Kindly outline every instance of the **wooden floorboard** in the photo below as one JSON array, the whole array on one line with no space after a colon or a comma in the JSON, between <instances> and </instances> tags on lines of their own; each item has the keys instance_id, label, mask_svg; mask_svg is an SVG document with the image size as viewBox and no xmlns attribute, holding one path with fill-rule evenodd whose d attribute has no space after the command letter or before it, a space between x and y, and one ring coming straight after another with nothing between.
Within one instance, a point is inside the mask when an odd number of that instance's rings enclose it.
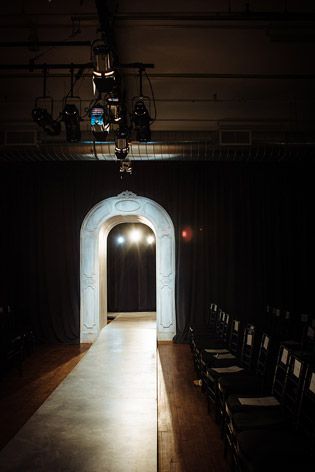
<instances>
[{"instance_id":1,"label":"wooden floorboard","mask_svg":"<svg viewBox=\"0 0 315 472\"><path fill-rule=\"evenodd\" d=\"M158 430L159 472L227 472L229 469L224 459L223 452L223 447L218 428L213 419L207 414L207 404L205 396L201 393L201 389L192 383L196 376L193 367L192 357L189 346L178 344L160 344L158 362Z\"/></svg>"},{"instance_id":2,"label":"wooden floorboard","mask_svg":"<svg viewBox=\"0 0 315 472\"><path fill-rule=\"evenodd\" d=\"M17 370L12 368L5 376L0 379L0 449L2 449L7 443L42 404L62 381L71 371L80 360L90 346L89 344L71 345L60 344L51 346L52 345L37 346L32 354L26 357L23 363L22 376Z\"/></svg>"},{"instance_id":3,"label":"wooden floorboard","mask_svg":"<svg viewBox=\"0 0 315 472\"><path fill-rule=\"evenodd\" d=\"M223 448L218 429L212 418L207 413L207 407L206 400L199 388L194 386L193 381L196 376L194 370L189 346L170 343L159 344L158 369L158 454L159 472L227 472L228 468L223 456ZM76 365L89 347L89 345L57 345L38 347L35 352L26 358L23 369L23 375L19 376L18 372L13 370L0 380L0 450L12 438L21 427Z\"/></svg>"}]
</instances>

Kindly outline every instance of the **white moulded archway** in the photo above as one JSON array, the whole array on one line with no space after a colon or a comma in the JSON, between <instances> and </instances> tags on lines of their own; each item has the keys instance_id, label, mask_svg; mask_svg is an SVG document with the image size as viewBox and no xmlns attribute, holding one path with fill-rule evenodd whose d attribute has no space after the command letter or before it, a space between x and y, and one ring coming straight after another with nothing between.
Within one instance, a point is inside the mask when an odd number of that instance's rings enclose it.
<instances>
[{"instance_id":1,"label":"white moulded archway","mask_svg":"<svg viewBox=\"0 0 315 472\"><path fill-rule=\"evenodd\" d=\"M96 339L101 329L107 323L107 238L111 229L119 223L142 223L147 225L153 230L156 240L156 301L157 323L157 340L172 340L176 332L175 293L175 240L174 227L171 219L166 210L153 200L125 191L117 196L106 199L100 202L89 211L84 220L81 228L80 243L80 284L81 298L80 315L81 319L80 326L80 343L92 342Z\"/></svg>"}]
</instances>

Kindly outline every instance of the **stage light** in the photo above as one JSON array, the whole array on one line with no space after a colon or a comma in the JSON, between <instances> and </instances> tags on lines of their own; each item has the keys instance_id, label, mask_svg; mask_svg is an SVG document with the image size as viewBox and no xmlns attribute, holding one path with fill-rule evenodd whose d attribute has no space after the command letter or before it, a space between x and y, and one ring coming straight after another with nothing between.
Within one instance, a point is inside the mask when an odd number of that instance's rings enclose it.
<instances>
[{"instance_id":1,"label":"stage light","mask_svg":"<svg viewBox=\"0 0 315 472\"><path fill-rule=\"evenodd\" d=\"M129 236L131 241L136 243L140 241L142 238L142 234L140 230L135 229L131 231Z\"/></svg>"},{"instance_id":2,"label":"stage light","mask_svg":"<svg viewBox=\"0 0 315 472\"><path fill-rule=\"evenodd\" d=\"M55 136L60 134L61 130L61 126L60 122L53 119L51 115L47 110L48 109L42 108L37 107L32 110L32 118L34 122L38 124L44 131L44 132L50 136Z\"/></svg>"},{"instance_id":3,"label":"stage light","mask_svg":"<svg viewBox=\"0 0 315 472\"><path fill-rule=\"evenodd\" d=\"M120 165L120 169L119 170L121 174L132 174L132 166L130 161L121 161Z\"/></svg>"},{"instance_id":4,"label":"stage light","mask_svg":"<svg viewBox=\"0 0 315 472\"><path fill-rule=\"evenodd\" d=\"M128 154L129 150L129 145L128 140L129 134L128 129L124 127L120 127L117 132L116 134L115 141L115 154L117 158L121 160L125 160Z\"/></svg>"},{"instance_id":5,"label":"stage light","mask_svg":"<svg viewBox=\"0 0 315 472\"><path fill-rule=\"evenodd\" d=\"M147 142L151 140L151 135L150 126L151 118L143 100L139 99L135 104L134 109L132 116L132 119L134 123L136 132L136 137L137 141L142 142Z\"/></svg>"},{"instance_id":6,"label":"stage light","mask_svg":"<svg viewBox=\"0 0 315 472\"><path fill-rule=\"evenodd\" d=\"M113 63L111 54L107 47L103 45L93 47L94 59L93 84L94 93L95 95L96 90L100 93L105 93L107 94L112 92L116 84L115 81L115 73L112 62Z\"/></svg>"},{"instance_id":7,"label":"stage light","mask_svg":"<svg viewBox=\"0 0 315 472\"><path fill-rule=\"evenodd\" d=\"M147 243L150 245L154 243L155 239L153 235L149 235L147 238Z\"/></svg>"},{"instance_id":8,"label":"stage light","mask_svg":"<svg viewBox=\"0 0 315 472\"><path fill-rule=\"evenodd\" d=\"M118 236L117 240L118 244L123 244L125 242L125 238L124 237L120 235L121 236Z\"/></svg>"},{"instance_id":9,"label":"stage light","mask_svg":"<svg viewBox=\"0 0 315 472\"><path fill-rule=\"evenodd\" d=\"M80 122L81 120L78 108L73 104L66 104L63 110L62 114L63 120L65 123L66 133L66 137L68 142L79 142L81 138Z\"/></svg>"},{"instance_id":10,"label":"stage light","mask_svg":"<svg viewBox=\"0 0 315 472\"><path fill-rule=\"evenodd\" d=\"M106 141L110 127L110 118L107 109L103 105L98 103L91 108L90 113L90 120L91 130L96 141Z\"/></svg>"},{"instance_id":11,"label":"stage light","mask_svg":"<svg viewBox=\"0 0 315 472\"><path fill-rule=\"evenodd\" d=\"M116 123L118 123L122 119L120 111L120 105L119 98L117 97L108 97L107 101L109 109L109 113L112 121Z\"/></svg>"}]
</instances>

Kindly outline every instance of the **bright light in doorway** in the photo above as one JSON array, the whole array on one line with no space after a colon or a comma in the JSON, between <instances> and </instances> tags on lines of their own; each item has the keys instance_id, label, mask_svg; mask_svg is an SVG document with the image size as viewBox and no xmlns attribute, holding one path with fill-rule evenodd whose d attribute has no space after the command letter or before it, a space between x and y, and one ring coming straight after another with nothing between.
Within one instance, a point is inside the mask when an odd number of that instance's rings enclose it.
<instances>
[{"instance_id":1,"label":"bright light in doorway","mask_svg":"<svg viewBox=\"0 0 315 472\"><path fill-rule=\"evenodd\" d=\"M147 238L147 243L150 245L154 243L155 239L153 235L149 235Z\"/></svg>"},{"instance_id":2,"label":"bright light in doorway","mask_svg":"<svg viewBox=\"0 0 315 472\"><path fill-rule=\"evenodd\" d=\"M118 244L123 244L125 242L125 238L124 237L120 235L121 236L118 236L117 240Z\"/></svg>"},{"instance_id":3,"label":"bright light in doorway","mask_svg":"<svg viewBox=\"0 0 315 472\"><path fill-rule=\"evenodd\" d=\"M131 241L137 243L135 242L139 242L142 238L142 234L141 231L135 229L131 231L129 236Z\"/></svg>"}]
</instances>

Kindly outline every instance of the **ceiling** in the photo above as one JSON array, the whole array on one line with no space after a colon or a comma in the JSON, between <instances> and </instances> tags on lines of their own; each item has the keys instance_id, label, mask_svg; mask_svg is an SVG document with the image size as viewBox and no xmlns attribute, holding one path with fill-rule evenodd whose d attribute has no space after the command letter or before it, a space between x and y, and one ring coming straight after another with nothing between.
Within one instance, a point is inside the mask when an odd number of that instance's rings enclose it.
<instances>
[{"instance_id":1,"label":"ceiling","mask_svg":"<svg viewBox=\"0 0 315 472\"><path fill-rule=\"evenodd\" d=\"M315 124L313 110L315 99L315 69L314 56L315 34L315 5L313 1L267 1L178 0L142 1L46 0L24 1L1 2L0 29L1 62L0 67L0 157L1 161L74 160L115 160L113 137L109 137L109 143L94 144L90 130L88 109L93 99L91 57L91 43L102 36L100 29L100 8L106 7L110 13L109 22L119 63L123 65L134 63L154 64L154 68L147 68L144 80L144 94L155 98L156 119L152 125L152 143L139 143L132 139L128 159L284 160L303 155L312 158L315 140ZM32 120L31 114L36 98L43 96L43 71L45 63L47 72L47 95L51 97L54 117L59 117L64 105L64 98L70 88L70 68L73 63L74 76L80 70L81 76L75 83L73 100L80 109L82 138L80 143L67 144L64 129L58 137L47 137ZM138 68L133 67L120 67L128 110L132 109L132 98L139 94ZM153 100L150 112L154 115Z\"/></svg>"}]
</instances>

